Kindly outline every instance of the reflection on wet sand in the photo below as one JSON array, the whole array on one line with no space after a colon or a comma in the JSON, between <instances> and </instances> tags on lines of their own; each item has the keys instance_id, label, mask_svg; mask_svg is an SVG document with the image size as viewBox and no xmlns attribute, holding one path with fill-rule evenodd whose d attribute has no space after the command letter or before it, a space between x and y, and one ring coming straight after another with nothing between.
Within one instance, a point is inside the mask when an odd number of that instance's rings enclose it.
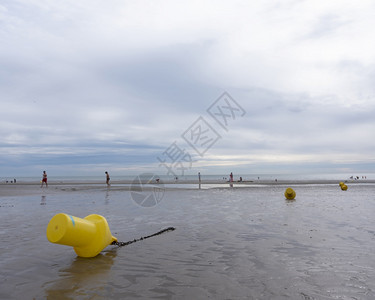
<instances>
[{"instance_id":1,"label":"reflection on wet sand","mask_svg":"<svg viewBox=\"0 0 375 300\"><path fill-rule=\"evenodd\" d=\"M109 200L110 196L109 198L110 192L109 194L109 189L107 189L105 197L105 204L108 205L109 204Z\"/></svg>"},{"instance_id":2,"label":"reflection on wet sand","mask_svg":"<svg viewBox=\"0 0 375 300\"><path fill-rule=\"evenodd\" d=\"M43 195L42 194L41 199L40 205L46 205L46 197L47 196Z\"/></svg>"},{"instance_id":3,"label":"reflection on wet sand","mask_svg":"<svg viewBox=\"0 0 375 300\"><path fill-rule=\"evenodd\" d=\"M111 268L114 262L114 259L117 255L117 247L93 258L85 258L77 257L69 267L60 269L58 272L58 279L51 283L47 283L45 287L46 297L48 299L71 299L78 296L86 298L91 296L108 295L106 288Z\"/></svg>"}]
</instances>

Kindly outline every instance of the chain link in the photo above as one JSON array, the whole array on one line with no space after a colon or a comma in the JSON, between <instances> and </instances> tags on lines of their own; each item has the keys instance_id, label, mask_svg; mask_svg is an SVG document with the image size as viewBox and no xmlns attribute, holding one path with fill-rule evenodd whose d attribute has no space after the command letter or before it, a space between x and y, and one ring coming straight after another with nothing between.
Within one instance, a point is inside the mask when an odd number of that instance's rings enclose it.
<instances>
[{"instance_id":1,"label":"chain link","mask_svg":"<svg viewBox=\"0 0 375 300\"><path fill-rule=\"evenodd\" d=\"M115 245L119 247L121 247L126 246L139 241L152 237L156 236L169 231L173 231L176 229L173 227L168 227L158 232L148 236L142 237L138 239L136 239L126 242L121 242L115 241L111 243L111 245Z\"/></svg>"}]
</instances>

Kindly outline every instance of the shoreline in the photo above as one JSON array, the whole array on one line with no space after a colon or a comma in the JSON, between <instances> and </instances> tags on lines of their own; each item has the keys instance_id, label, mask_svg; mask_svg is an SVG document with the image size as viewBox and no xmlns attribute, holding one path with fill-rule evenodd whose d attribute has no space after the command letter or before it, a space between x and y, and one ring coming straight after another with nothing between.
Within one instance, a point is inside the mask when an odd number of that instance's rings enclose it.
<instances>
[{"instance_id":1,"label":"shoreline","mask_svg":"<svg viewBox=\"0 0 375 300\"><path fill-rule=\"evenodd\" d=\"M0 198L7 197L40 195L42 193L55 194L73 192L105 192L111 191L116 192L127 191L131 191L132 186L137 186L140 184L134 184L132 180L123 181L115 181L111 182L111 186L107 187L105 183L97 181L93 182L88 181L74 182L49 181L48 186L40 188L40 182L34 182L0 183ZM158 183L154 182L149 182L142 185L142 190L148 190L158 188L169 190L205 190L218 188L222 189L237 188L251 188L271 186L278 186L282 187L287 186L294 187L308 185L339 185L340 180L280 180L276 181L272 180L260 180L236 182L231 182L220 180L202 180L200 185L198 180L192 180L176 181L170 180ZM375 185L375 180L363 179L359 180L342 180L342 182L351 185Z\"/></svg>"},{"instance_id":2,"label":"shoreline","mask_svg":"<svg viewBox=\"0 0 375 300\"><path fill-rule=\"evenodd\" d=\"M296 179L291 180L287 179L275 180L268 180L270 179L263 180L255 180L233 181L232 184L243 184L254 185L263 184L267 185L294 184L333 184L341 182L353 184L364 183L375 183L375 179L357 179L359 180L343 179L339 180L333 179L302 179L300 180ZM105 186L105 182L101 181L58 181L50 180L47 184L52 186L69 185L101 185ZM160 183L154 182L156 181L145 183L147 184L199 184L199 180L160 180ZM17 181L17 183L8 183L0 182L0 186L30 186L41 185L41 182ZM230 184L231 182L224 180L201 180L201 184ZM134 180L115 180L110 182L112 186L113 185L128 185L133 184Z\"/></svg>"}]
</instances>

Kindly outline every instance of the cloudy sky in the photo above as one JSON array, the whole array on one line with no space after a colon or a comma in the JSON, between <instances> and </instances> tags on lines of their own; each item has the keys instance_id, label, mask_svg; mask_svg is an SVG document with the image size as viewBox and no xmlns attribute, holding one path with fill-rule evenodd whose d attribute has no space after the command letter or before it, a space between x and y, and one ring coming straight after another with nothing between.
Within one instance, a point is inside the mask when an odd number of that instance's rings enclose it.
<instances>
[{"instance_id":1,"label":"cloudy sky","mask_svg":"<svg viewBox=\"0 0 375 300\"><path fill-rule=\"evenodd\" d=\"M248 1L153 1L149 0L127 1L68 0L64 1L42 0L0 0L0 176L39 175L43 169L54 175L101 175L107 169L111 174L124 175L148 171L164 174L178 171L178 162L185 167L184 174L226 174L231 171L244 174L281 173L370 173L375 171L375 1L322 0ZM223 110L228 122L223 128L210 112L210 108ZM194 142L201 142L204 153L197 151ZM225 99L238 110L224 108ZM194 125L202 135L193 137Z\"/></svg>"}]
</instances>

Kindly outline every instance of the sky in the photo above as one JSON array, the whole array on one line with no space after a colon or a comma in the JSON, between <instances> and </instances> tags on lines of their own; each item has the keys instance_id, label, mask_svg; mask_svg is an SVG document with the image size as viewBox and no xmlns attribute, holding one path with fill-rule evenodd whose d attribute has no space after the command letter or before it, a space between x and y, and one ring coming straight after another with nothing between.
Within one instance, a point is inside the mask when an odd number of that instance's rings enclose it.
<instances>
[{"instance_id":1,"label":"sky","mask_svg":"<svg viewBox=\"0 0 375 300\"><path fill-rule=\"evenodd\" d=\"M268 174L341 173L359 175L375 173L375 38L375 2L366 0L356 2L343 0L227 1L114 0L104 1L0 0L0 177L40 175L43 169L50 175L102 175L106 169L113 175L139 174L145 172L173 175L201 174Z\"/></svg>"}]
</instances>

